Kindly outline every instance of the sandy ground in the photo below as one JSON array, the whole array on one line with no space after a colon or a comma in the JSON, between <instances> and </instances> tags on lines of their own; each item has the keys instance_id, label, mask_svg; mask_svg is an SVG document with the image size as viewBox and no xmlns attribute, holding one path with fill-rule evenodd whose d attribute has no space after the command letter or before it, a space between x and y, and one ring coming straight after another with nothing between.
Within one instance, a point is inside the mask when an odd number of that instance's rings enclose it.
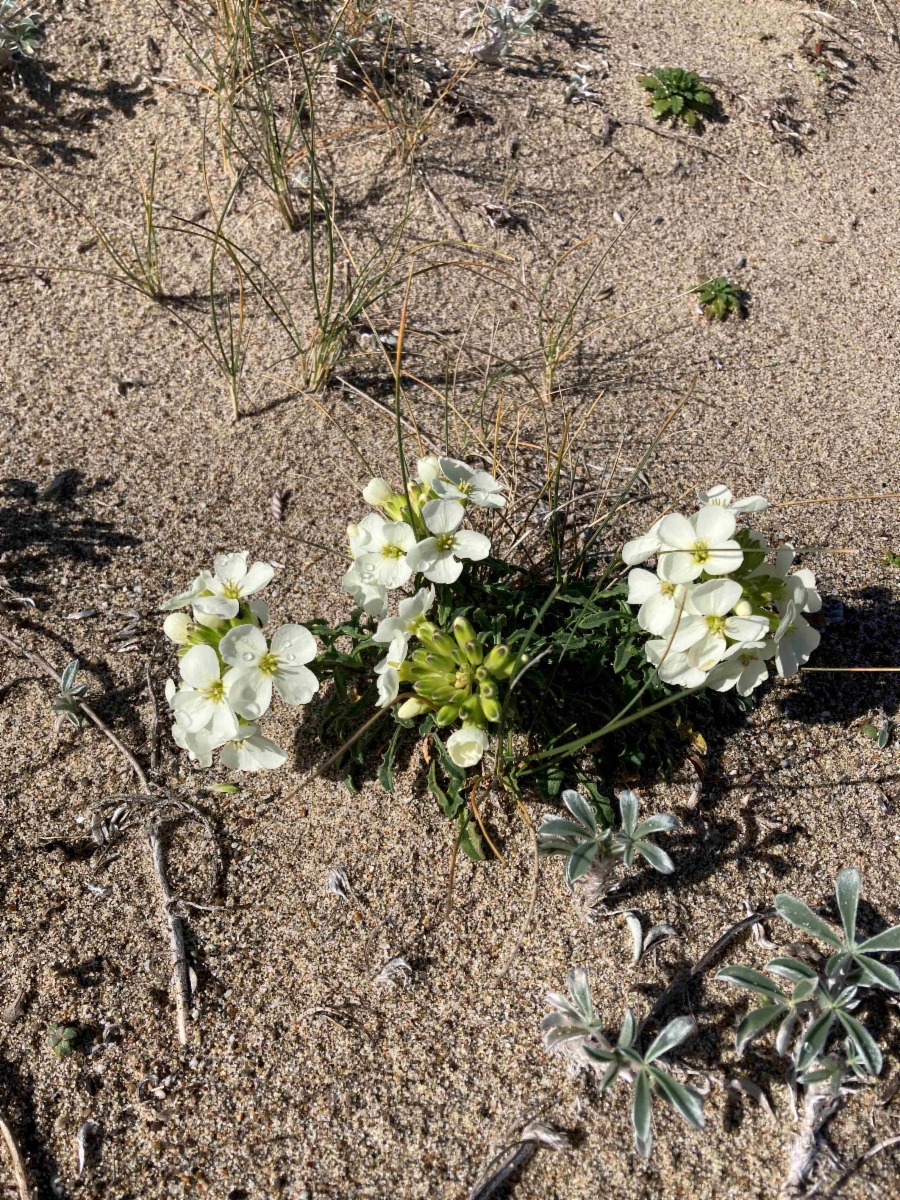
<instances>
[{"instance_id":1,"label":"sandy ground","mask_svg":"<svg viewBox=\"0 0 900 1200\"><path fill-rule=\"evenodd\" d=\"M697 960L723 930L781 890L826 904L838 869L853 864L864 873L865 927L898 922L898 740L879 752L860 724L897 714L894 676L810 676L772 687L741 730L709 732L706 782L697 801L687 777L657 787L646 803L678 814L685 828L666 842L678 868L671 880L636 871L622 893L651 923L671 921L680 935L634 969L621 917L586 923L563 887L559 862L542 864L535 917L509 972L501 974L528 907L533 866L524 827L498 806L494 826L507 862L459 866L454 911L444 916L450 832L424 788L421 760L413 760L392 798L370 782L355 796L333 781L302 782L318 755L315 705L300 722L276 709L269 732L295 754L281 773L242 778L236 796L203 790L226 773L196 774L167 747L162 770L212 817L225 859L224 910L186 909L198 987L190 1047L178 1050L156 894L140 836L99 873L88 834L91 804L131 786L123 760L93 731L53 733L52 689L34 668L4 652L0 667L0 883L3 899L0 1001L27 989L24 1013L0 1027L0 1109L18 1132L40 1197L463 1197L517 1124L537 1115L575 1134L576 1149L538 1154L514 1190L519 1198L776 1197L792 1128L781 1066L764 1043L737 1061L731 1032L747 1001L707 979L686 998L700 1029L679 1059L687 1068L762 1082L778 1112L777 1124L742 1095L713 1085L703 1134L659 1112L655 1158L643 1166L633 1154L625 1088L606 1096L542 1052L537 1024L571 966L589 967L599 1008L616 1028L626 1005L643 1014L678 969ZM571 286L633 218L598 277L597 317L610 315L565 383L564 403L583 412L604 388L586 435L586 458L606 461L625 432L622 462L630 464L691 382L695 391L647 469L655 501L631 509L634 530L694 485L720 481L782 501L900 491L896 319L900 299L896 95L900 52L883 31L893 19L881 0L875 16L842 9L831 44L854 62L849 98L828 94L799 48L813 24L793 1L594 4L561 5L533 44L505 71L479 66L465 88L485 116L438 127L419 159L440 204L414 184L410 226L421 240L463 234L536 282L580 238L597 240L565 261L562 281ZM159 143L162 212L201 219L206 207L198 158L203 110L197 89L150 81L190 74L159 9L144 0L129 4L54 6L41 66L0 92L2 575L35 609L8 604L1 627L57 664L79 657L96 707L139 756L148 750L147 663L159 687L176 662L160 635L157 605L219 552L239 548L283 564L269 592L276 622L341 613L337 562L296 539L340 545L345 524L363 511L354 456L320 411L290 387L277 336L260 320L247 371L244 420L231 426L222 387L196 343L166 309L86 272L108 269L86 224L14 157L35 166L82 207L125 230L139 220L133 172ZM818 665L896 664L898 571L881 560L900 545L896 500L776 508L761 520L770 537L833 550L811 561L825 593L842 599L845 619L826 628ZM387 231L405 206L405 175L379 129L347 135L328 156L345 236L358 248ZM413 289L414 325L521 353L534 335L503 289L448 271ZM726 118L681 143L626 123L648 121L634 74L660 62L688 65L715 78ZM898 1134L897 1107L881 1104L895 1076L896 1024L890 1005L873 1016L890 1061L880 1082L847 1102L829 1132L836 1156L848 1163L873 1143ZM304 238L283 231L260 189L249 184L236 199L236 234L304 303ZM750 319L713 327L697 321L684 289L727 268L750 295ZM369 406L334 388L321 400L383 471L394 461L390 425ZM205 295L206 250L182 237L162 235L167 290ZM205 905L206 860L199 830L183 826L171 851L178 894ZM794 93L805 151L794 156L773 141L759 113L783 87ZM450 13L413 5L424 32L454 66L462 43ZM845 1197L896 1194L895 1167L886 1153L843 1187ZM565 77L576 62L593 64L599 103L590 110L562 105ZM361 101L326 88L321 119L333 130L372 121ZM411 341L418 375L440 388L447 356L437 340ZM478 205L505 192L525 227L491 229ZM79 1052L59 1061L45 1043L51 1020L79 1028ZM341 863L358 898L350 906L325 891L327 871ZM472 356L459 373L459 403L475 400L484 364ZM407 988L378 981L384 963L400 955L413 967ZM78 1178L76 1134L87 1120L97 1124L85 1174ZM371 355L353 367L365 387L385 387L385 368ZM37 500L37 491L64 469L75 473L57 501ZM432 394L410 387L423 425L439 428ZM135 619L139 650L120 654L111 636ZM292 490L283 525L268 512L275 488ZM766 954L741 938L731 956L760 967ZM523 143L514 171L505 147L511 135Z\"/></svg>"}]
</instances>

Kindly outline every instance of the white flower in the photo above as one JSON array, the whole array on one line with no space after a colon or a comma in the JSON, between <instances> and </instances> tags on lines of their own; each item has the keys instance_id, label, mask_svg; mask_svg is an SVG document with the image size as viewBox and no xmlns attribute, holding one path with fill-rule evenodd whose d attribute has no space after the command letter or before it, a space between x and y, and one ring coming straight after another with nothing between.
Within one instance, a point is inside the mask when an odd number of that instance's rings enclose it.
<instances>
[{"instance_id":1,"label":"white flower","mask_svg":"<svg viewBox=\"0 0 900 1200\"><path fill-rule=\"evenodd\" d=\"M690 589L682 585L673 583L668 580L666 562L661 560L657 574L640 568L633 569L628 576L628 603L640 606L637 618L641 627L650 633L659 636L670 630L680 609L689 614L692 610L690 606Z\"/></svg>"},{"instance_id":2,"label":"white flower","mask_svg":"<svg viewBox=\"0 0 900 1200\"><path fill-rule=\"evenodd\" d=\"M786 678L796 674L800 666L806 662L821 640L819 632L811 627L800 614L801 611L794 599L789 599L778 608L782 615L782 619L774 635L775 643L775 664L779 675Z\"/></svg>"},{"instance_id":3,"label":"white flower","mask_svg":"<svg viewBox=\"0 0 900 1200\"><path fill-rule=\"evenodd\" d=\"M451 759L457 766L467 768L475 765L480 761L487 746L488 740L486 733L481 729L475 726L464 725L449 736L446 744L446 748Z\"/></svg>"},{"instance_id":4,"label":"white flower","mask_svg":"<svg viewBox=\"0 0 900 1200\"><path fill-rule=\"evenodd\" d=\"M267 646L265 637L255 625L242 625L231 629L221 640L219 651L224 661L234 668L228 675L230 700L235 711L248 720L256 720L266 712L271 702L273 687L287 704L296 705L308 703L319 688L319 680L304 664L315 658L317 651L315 640L305 626L289 624L278 629Z\"/></svg>"},{"instance_id":5,"label":"white flower","mask_svg":"<svg viewBox=\"0 0 900 1200\"><path fill-rule=\"evenodd\" d=\"M163 624L163 632L172 642L178 645L188 645L188 629L191 623L190 619L187 614L179 612L172 612L165 620Z\"/></svg>"},{"instance_id":6,"label":"white flower","mask_svg":"<svg viewBox=\"0 0 900 1200\"><path fill-rule=\"evenodd\" d=\"M270 740L258 734L258 727L252 723L241 727L239 739L228 741L223 747L220 755L222 764L230 769L253 772L265 769L277 769L288 759L286 752Z\"/></svg>"},{"instance_id":7,"label":"white flower","mask_svg":"<svg viewBox=\"0 0 900 1200\"><path fill-rule=\"evenodd\" d=\"M622 549L622 558L625 565L634 566L644 562L658 552L661 546L658 534L663 518L659 518L646 534L625 543Z\"/></svg>"},{"instance_id":8,"label":"white flower","mask_svg":"<svg viewBox=\"0 0 900 1200\"><path fill-rule=\"evenodd\" d=\"M362 491L362 495L365 501L374 507L380 507L390 502L395 498L395 494L389 483L382 478L375 478L370 481Z\"/></svg>"},{"instance_id":9,"label":"white flower","mask_svg":"<svg viewBox=\"0 0 900 1200\"><path fill-rule=\"evenodd\" d=\"M459 460L442 456L439 461L440 469L445 478L431 480L431 485L436 495L442 499L463 501L471 501L477 505L488 508L499 508L504 506L506 502L499 484L487 471L474 469Z\"/></svg>"},{"instance_id":10,"label":"white flower","mask_svg":"<svg viewBox=\"0 0 900 1200\"><path fill-rule=\"evenodd\" d=\"M391 703L399 693L399 668L406 656L407 648L407 637L403 632L397 632L390 643L387 654L374 668L377 679L378 703L382 707Z\"/></svg>"},{"instance_id":11,"label":"white flower","mask_svg":"<svg viewBox=\"0 0 900 1200\"><path fill-rule=\"evenodd\" d=\"M719 663L709 675L707 685L716 691L726 691L736 687L738 693L743 696L748 695L768 678L767 661L775 654L775 646L773 642L756 641L739 644L729 648L723 661Z\"/></svg>"},{"instance_id":12,"label":"white flower","mask_svg":"<svg viewBox=\"0 0 900 1200\"><path fill-rule=\"evenodd\" d=\"M671 582L689 583L705 572L711 575L724 575L740 567L743 557L739 543L733 539L736 523L734 514L716 505L705 506L691 519L673 513L663 518L659 526L660 555L665 557L667 575Z\"/></svg>"},{"instance_id":13,"label":"white flower","mask_svg":"<svg viewBox=\"0 0 900 1200\"><path fill-rule=\"evenodd\" d=\"M440 477L441 471L440 459L435 455L420 458L417 463L417 476L421 483L427 487L430 487L436 479Z\"/></svg>"},{"instance_id":14,"label":"white flower","mask_svg":"<svg viewBox=\"0 0 900 1200\"><path fill-rule=\"evenodd\" d=\"M354 564L359 578L364 582L374 582L388 589L401 587L411 578L412 570L407 561L406 554L416 543L415 534L411 526L402 521L384 523L377 531L373 531L369 539L366 550L358 554Z\"/></svg>"},{"instance_id":15,"label":"white flower","mask_svg":"<svg viewBox=\"0 0 900 1200\"><path fill-rule=\"evenodd\" d=\"M384 517L376 513L369 513L357 524L348 525L347 530L351 558L355 559L361 554L368 550L374 537L386 522Z\"/></svg>"},{"instance_id":16,"label":"white flower","mask_svg":"<svg viewBox=\"0 0 900 1200\"><path fill-rule=\"evenodd\" d=\"M769 507L769 501L764 497L757 495L734 500L731 492L725 485L715 485L705 492L698 490L697 496L700 507L713 505L722 507L735 514L763 511Z\"/></svg>"},{"instance_id":17,"label":"white flower","mask_svg":"<svg viewBox=\"0 0 900 1200\"><path fill-rule=\"evenodd\" d=\"M482 534L469 530L457 530L465 514L463 506L454 500L443 500L437 499L424 504L422 515L428 530L435 535L416 544L407 554L407 561L414 571L422 572L429 581L437 583L452 583L460 576L463 566L457 559L483 560L490 552L490 540Z\"/></svg>"},{"instance_id":18,"label":"white flower","mask_svg":"<svg viewBox=\"0 0 900 1200\"><path fill-rule=\"evenodd\" d=\"M401 705L398 710L398 716L404 719L411 719L426 712L431 711L431 707L425 702L416 697L412 697Z\"/></svg>"},{"instance_id":19,"label":"white flower","mask_svg":"<svg viewBox=\"0 0 900 1200\"><path fill-rule=\"evenodd\" d=\"M387 594L387 589L382 585L369 579L362 579L355 561L342 578L342 590L349 594L358 607L370 616L382 617L387 610L388 599Z\"/></svg>"},{"instance_id":20,"label":"white flower","mask_svg":"<svg viewBox=\"0 0 900 1200\"><path fill-rule=\"evenodd\" d=\"M709 581L694 588L690 598L694 613L683 616L674 635L673 651L687 651L690 665L707 672L725 657L728 647L726 639L739 643L763 640L769 632L769 623L766 617L728 615L743 596L741 585L734 580L722 579Z\"/></svg>"},{"instance_id":21,"label":"white flower","mask_svg":"<svg viewBox=\"0 0 900 1200\"><path fill-rule=\"evenodd\" d=\"M664 682L686 688L698 687L704 683L707 673L690 662L686 653L682 651L675 651L669 644L669 639L655 639L647 642L644 648L648 661L657 668L660 679Z\"/></svg>"},{"instance_id":22,"label":"white flower","mask_svg":"<svg viewBox=\"0 0 900 1200\"><path fill-rule=\"evenodd\" d=\"M419 589L415 596L399 601L397 617L383 618L373 636L373 641L379 644L390 644L397 633L402 633L408 638L415 635L425 615L431 608L435 599L435 591L433 587Z\"/></svg>"},{"instance_id":23,"label":"white flower","mask_svg":"<svg viewBox=\"0 0 900 1200\"><path fill-rule=\"evenodd\" d=\"M210 645L197 645L188 650L180 662L181 675L186 685L177 691L170 702L177 722L190 734L208 728L213 739L226 739L237 735L238 724L229 693L230 677L221 678L219 658Z\"/></svg>"},{"instance_id":24,"label":"white flower","mask_svg":"<svg viewBox=\"0 0 900 1200\"><path fill-rule=\"evenodd\" d=\"M211 574L207 571L202 571L193 581L186 591L167 601L163 602L160 606L163 611L172 611L184 608L191 604L201 592L207 589L212 578Z\"/></svg>"},{"instance_id":25,"label":"white flower","mask_svg":"<svg viewBox=\"0 0 900 1200\"><path fill-rule=\"evenodd\" d=\"M209 768L212 764L212 751L218 746L223 744L223 740L212 741L209 729L203 729L196 732L190 732L176 722L171 729L173 740L178 747L186 751L191 761L196 761L201 768Z\"/></svg>"},{"instance_id":26,"label":"white flower","mask_svg":"<svg viewBox=\"0 0 900 1200\"><path fill-rule=\"evenodd\" d=\"M206 596L198 596L192 601L195 611L227 619L237 616L241 600L265 587L273 578L274 570L269 563L257 562L248 568L246 551L217 556L214 561L214 575L208 578L206 590L213 594Z\"/></svg>"}]
</instances>

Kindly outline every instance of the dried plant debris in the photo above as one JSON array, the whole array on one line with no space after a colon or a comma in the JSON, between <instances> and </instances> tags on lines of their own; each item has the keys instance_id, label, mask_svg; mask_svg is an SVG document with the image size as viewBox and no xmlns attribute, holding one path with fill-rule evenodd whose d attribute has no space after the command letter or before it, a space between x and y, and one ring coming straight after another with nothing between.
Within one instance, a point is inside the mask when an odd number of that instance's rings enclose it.
<instances>
[{"instance_id":1,"label":"dried plant debris","mask_svg":"<svg viewBox=\"0 0 900 1200\"><path fill-rule=\"evenodd\" d=\"M534 1156L541 1147L561 1151L572 1148L573 1142L571 1135L544 1121L534 1120L524 1126L515 1142L507 1145L493 1158L469 1193L468 1200L489 1200L513 1183L519 1172Z\"/></svg>"},{"instance_id":2,"label":"dried plant debris","mask_svg":"<svg viewBox=\"0 0 900 1200\"><path fill-rule=\"evenodd\" d=\"M788 153L798 155L806 149L805 139L814 133L813 126L797 112L797 99L789 92L783 91L763 104L760 110L760 118L766 126L773 141Z\"/></svg>"},{"instance_id":3,"label":"dried plant debris","mask_svg":"<svg viewBox=\"0 0 900 1200\"><path fill-rule=\"evenodd\" d=\"M399 957L393 957L382 968L376 977L377 982L393 987L399 986L404 988L409 986L412 980L413 968L405 958Z\"/></svg>"}]
</instances>

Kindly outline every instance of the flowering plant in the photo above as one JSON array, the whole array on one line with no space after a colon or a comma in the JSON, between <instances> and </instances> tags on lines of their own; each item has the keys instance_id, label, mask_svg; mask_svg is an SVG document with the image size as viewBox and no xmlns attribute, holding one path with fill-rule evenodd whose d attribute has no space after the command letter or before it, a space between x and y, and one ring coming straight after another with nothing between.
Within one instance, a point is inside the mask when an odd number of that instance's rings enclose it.
<instances>
[{"instance_id":1,"label":"flowering plant","mask_svg":"<svg viewBox=\"0 0 900 1200\"><path fill-rule=\"evenodd\" d=\"M675 513L659 518L648 533L625 544L621 553L624 562L635 567L628 575L628 602L639 607L637 619L642 628L652 635L644 651L664 682L687 688L735 689L745 697L768 678L768 662L773 661L780 677L793 676L818 645L821 637L802 615L818 612L822 606L812 571L804 568L789 574L796 552L789 543L776 548L773 566L765 561L772 548L759 531L737 527L742 516L767 509L769 502L759 495L736 501L729 490L721 485L698 495L699 509L691 519ZM655 556L658 564L655 574L637 565Z\"/></svg>"},{"instance_id":2,"label":"flowering plant","mask_svg":"<svg viewBox=\"0 0 900 1200\"><path fill-rule=\"evenodd\" d=\"M216 557L213 572L202 571L185 591L161 605L171 614L164 622L164 632L179 648L181 684L168 680L165 694L174 718L172 733L174 742L202 767L211 766L213 750L220 749L222 765L235 770L252 771L280 767L287 758L286 752L259 733L258 724L271 706L273 690L289 705L306 705L320 688L317 676L305 666L317 656L316 640L303 625L289 624L280 627L268 640L261 630L270 620L266 601L249 599L269 583L275 572L269 563L257 562L248 567L246 551Z\"/></svg>"}]
</instances>

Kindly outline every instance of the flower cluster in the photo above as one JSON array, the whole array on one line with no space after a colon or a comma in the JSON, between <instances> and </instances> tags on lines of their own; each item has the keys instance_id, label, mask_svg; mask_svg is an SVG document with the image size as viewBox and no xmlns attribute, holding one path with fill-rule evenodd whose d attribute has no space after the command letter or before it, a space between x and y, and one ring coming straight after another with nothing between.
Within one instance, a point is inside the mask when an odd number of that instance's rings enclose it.
<instances>
[{"instance_id":1,"label":"flower cluster","mask_svg":"<svg viewBox=\"0 0 900 1200\"><path fill-rule=\"evenodd\" d=\"M199 766L210 767L214 750L221 748L221 763L228 768L249 771L280 767L287 757L285 751L259 733L258 722L268 711L274 690L288 705L306 705L319 689L319 679L304 665L316 657L317 647L313 636L303 625L289 624L279 627L268 641L262 631L270 617L267 603L249 598L269 583L275 571L268 563L257 562L248 567L246 552L217 556L213 572L202 571L186 591L161 605L172 614L164 622L164 633L179 646L181 686L169 679L165 694L174 716L173 739Z\"/></svg>"},{"instance_id":2,"label":"flower cluster","mask_svg":"<svg viewBox=\"0 0 900 1200\"><path fill-rule=\"evenodd\" d=\"M388 592L406 585L415 573L434 583L451 584L461 576L463 559L480 561L490 554L490 541L484 534L460 528L469 504L489 509L500 508L506 503L499 486L491 475L450 457L432 456L418 460L417 480L409 482L406 492L396 492L385 479L373 479L363 491L363 499L384 513L369 513L359 524L348 526L349 550L353 563L342 579L343 589L366 614L381 618L387 613Z\"/></svg>"},{"instance_id":3,"label":"flower cluster","mask_svg":"<svg viewBox=\"0 0 900 1200\"><path fill-rule=\"evenodd\" d=\"M727 488L720 485L698 495L699 509L691 519L675 513L663 517L644 535L625 544L621 555L627 565L637 567L628 576L628 602L639 606L638 622L651 636L644 651L664 682L688 688L707 686L721 692L735 687L740 695L748 695L768 677L768 663L772 659L780 677L793 676L819 644L820 636L801 614L817 612L822 608L813 573L805 568L789 574L796 553L789 543L774 550L774 566L765 561L772 548L759 531L737 527L740 516L765 510L769 502L759 495L735 501ZM657 562L656 573L637 566L655 555Z\"/></svg>"}]
</instances>

